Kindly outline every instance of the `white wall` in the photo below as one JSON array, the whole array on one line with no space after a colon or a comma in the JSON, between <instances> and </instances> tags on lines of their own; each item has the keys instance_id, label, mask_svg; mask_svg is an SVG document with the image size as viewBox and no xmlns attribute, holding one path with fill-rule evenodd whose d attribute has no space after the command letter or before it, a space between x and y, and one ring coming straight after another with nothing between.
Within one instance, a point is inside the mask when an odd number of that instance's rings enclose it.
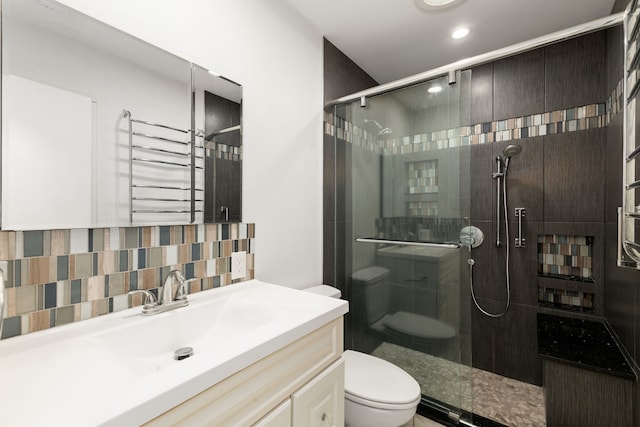
<instances>
[{"instance_id":1,"label":"white wall","mask_svg":"<svg viewBox=\"0 0 640 427\"><path fill-rule=\"evenodd\" d=\"M243 208L243 221L256 223L256 278L298 288L320 283L322 272L322 35L303 18L278 0L183 0L179 1L137 0L112 0L106 3L90 0L61 0L66 4L169 51L239 82L243 85L243 141L244 145Z\"/></svg>"},{"instance_id":2,"label":"white wall","mask_svg":"<svg viewBox=\"0 0 640 427\"><path fill-rule=\"evenodd\" d=\"M3 28L3 35L12 47L3 57L5 78L19 76L40 85L40 95L36 92L25 104L24 117L43 133L42 138L57 151L61 158L53 158L47 150L34 150L37 140L19 140L20 131L14 131L3 139L3 152L7 167L3 172L3 229L32 229L129 226L128 121L122 115L123 109L130 110L134 118L185 129L190 127L190 63L171 59L170 66L180 69L180 81L151 69L145 69L124 59L86 45L84 40L75 40L39 26L14 20ZM188 181L189 170L137 163L134 172L137 184L145 183L144 176L153 176L146 180L158 185L158 171L162 172L162 184L179 185ZM64 100L74 95L93 101L95 112L95 129L89 129L89 138L80 135L77 129L92 125L91 115L88 120L73 116L81 111L67 111L53 98L46 104L37 101L39 96L46 100L45 94L56 94ZM185 140L187 136L136 125L135 131ZM156 223L160 217L164 224L188 221L188 214L152 216ZM15 156L18 140L30 161L21 164ZM2 110L4 118L23 120L14 107ZM60 129L59 136L48 129L56 122L62 127L67 127L67 135ZM28 183L25 179L30 174L38 180L28 188L14 183ZM136 143L149 146L158 145L152 139L136 139ZM30 111L35 105L43 113L40 118ZM135 225L144 224L145 217L137 214ZM10 204L15 214L7 216L6 209ZM29 170L23 170L16 165L30 164ZM5 90L2 102L10 101ZM63 172L69 175L65 181L60 181ZM12 193L24 200L8 198ZM175 192L164 197L177 197ZM78 182L74 188L68 182ZM184 209L184 203L174 207ZM154 155L143 154L149 159ZM20 92L15 98L21 100ZM149 206L153 210L161 207Z\"/></svg>"}]
</instances>

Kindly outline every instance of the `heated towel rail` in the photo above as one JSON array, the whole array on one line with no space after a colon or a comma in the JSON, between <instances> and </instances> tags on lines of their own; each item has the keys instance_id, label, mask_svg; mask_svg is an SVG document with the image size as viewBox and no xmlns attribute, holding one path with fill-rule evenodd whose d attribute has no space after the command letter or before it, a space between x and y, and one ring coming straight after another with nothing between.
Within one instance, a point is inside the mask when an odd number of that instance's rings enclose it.
<instances>
[{"instance_id":1,"label":"heated towel rail","mask_svg":"<svg viewBox=\"0 0 640 427\"><path fill-rule=\"evenodd\" d=\"M619 218L618 233L618 265L640 268L640 141L636 128L640 123L638 119L637 103L640 90L640 7L638 7L638 0L633 0L627 7L623 21L624 31L624 47L625 51L624 60L625 75L624 80L624 123L623 146L623 188L622 207L618 211Z\"/></svg>"},{"instance_id":2,"label":"heated towel rail","mask_svg":"<svg viewBox=\"0 0 640 427\"><path fill-rule=\"evenodd\" d=\"M189 223L195 222L197 212L203 212L204 194L204 184L197 179L202 175L195 172L204 170L203 132L181 129L161 124L135 119L128 110L123 110L123 116L128 119L129 147L129 218L132 225L142 220L141 214L148 219L154 215L178 214L189 215Z\"/></svg>"}]
</instances>

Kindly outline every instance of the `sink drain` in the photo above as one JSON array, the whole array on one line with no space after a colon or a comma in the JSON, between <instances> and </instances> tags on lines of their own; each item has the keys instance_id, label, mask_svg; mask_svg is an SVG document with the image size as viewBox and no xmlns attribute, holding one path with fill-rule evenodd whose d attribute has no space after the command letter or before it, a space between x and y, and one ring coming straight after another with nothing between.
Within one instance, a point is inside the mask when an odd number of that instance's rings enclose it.
<instances>
[{"instance_id":1,"label":"sink drain","mask_svg":"<svg viewBox=\"0 0 640 427\"><path fill-rule=\"evenodd\" d=\"M193 355L194 352L192 347L183 347L176 350L175 349L174 355L174 359L179 361L187 358Z\"/></svg>"}]
</instances>

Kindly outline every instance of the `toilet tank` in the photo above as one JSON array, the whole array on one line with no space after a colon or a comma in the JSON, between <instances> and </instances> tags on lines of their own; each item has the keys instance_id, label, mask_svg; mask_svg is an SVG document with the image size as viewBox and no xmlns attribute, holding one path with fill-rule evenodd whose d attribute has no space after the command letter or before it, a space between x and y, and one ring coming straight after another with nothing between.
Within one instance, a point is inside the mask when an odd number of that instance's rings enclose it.
<instances>
[{"instance_id":1,"label":"toilet tank","mask_svg":"<svg viewBox=\"0 0 640 427\"><path fill-rule=\"evenodd\" d=\"M388 311L390 298L389 273L389 269L378 266L373 266L358 271L352 274L353 304L364 304L366 309L367 323L370 325L384 316Z\"/></svg>"}]
</instances>

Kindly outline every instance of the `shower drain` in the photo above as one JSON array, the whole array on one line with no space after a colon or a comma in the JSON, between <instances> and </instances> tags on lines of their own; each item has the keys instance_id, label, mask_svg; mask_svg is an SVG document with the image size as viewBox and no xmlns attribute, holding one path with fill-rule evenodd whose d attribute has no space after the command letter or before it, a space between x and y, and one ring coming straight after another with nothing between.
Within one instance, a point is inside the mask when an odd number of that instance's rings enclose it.
<instances>
[{"instance_id":1,"label":"shower drain","mask_svg":"<svg viewBox=\"0 0 640 427\"><path fill-rule=\"evenodd\" d=\"M174 351L174 359L179 361L187 358L193 355L194 352L192 347L182 347Z\"/></svg>"}]
</instances>

